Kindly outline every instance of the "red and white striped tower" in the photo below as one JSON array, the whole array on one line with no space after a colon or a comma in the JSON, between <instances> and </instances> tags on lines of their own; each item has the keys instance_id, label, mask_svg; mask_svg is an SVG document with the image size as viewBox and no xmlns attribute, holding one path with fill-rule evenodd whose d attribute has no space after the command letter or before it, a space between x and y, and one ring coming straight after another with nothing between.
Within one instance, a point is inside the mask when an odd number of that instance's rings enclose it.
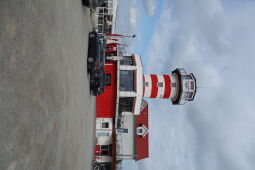
<instances>
[{"instance_id":1,"label":"red and white striped tower","mask_svg":"<svg viewBox=\"0 0 255 170\"><path fill-rule=\"evenodd\" d=\"M143 80L143 97L152 98L169 98L171 99L173 104L183 104L187 101L191 101L194 99L196 92L196 80L193 74L192 73L188 74L186 73L184 69L180 68L178 68L171 73L173 74L167 75L158 75L152 74L148 75L144 75Z\"/></svg>"}]
</instances>

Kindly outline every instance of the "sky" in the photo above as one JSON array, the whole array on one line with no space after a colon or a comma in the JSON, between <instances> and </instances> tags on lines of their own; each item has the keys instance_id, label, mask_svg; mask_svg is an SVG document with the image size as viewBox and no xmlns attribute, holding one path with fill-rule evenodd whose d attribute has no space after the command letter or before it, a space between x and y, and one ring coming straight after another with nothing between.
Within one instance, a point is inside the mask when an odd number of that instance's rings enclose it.
<instances>
[{"instance_id":1,"label":"sky","mask_svg":"<svg viewBox=\"0 0 255 170\"><path fill-rule=\"evenodd\" d=\"M122 164L124 170L209 170L255 170L255 102L254 98L255 68L255 0L119 0L117 32L121 33L138 35L134 40L128 40L130 52L140 54L143 61L145 73L166 74L178 67L185 68L188 73L192 72L196 77L198 84L198 91L194 101L180 106L175 106L171 104L170 100L156 99L149 100L149 130L150 158L138 162L127 161Z\"/></svg>"}]
</instances>

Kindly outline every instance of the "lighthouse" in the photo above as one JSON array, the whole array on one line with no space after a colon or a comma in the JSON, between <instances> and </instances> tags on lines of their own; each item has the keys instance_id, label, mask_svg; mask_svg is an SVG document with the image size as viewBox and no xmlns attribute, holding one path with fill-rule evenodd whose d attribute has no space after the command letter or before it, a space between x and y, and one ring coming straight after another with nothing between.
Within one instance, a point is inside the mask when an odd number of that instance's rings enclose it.
<instances>
[{"instance_id":1,"label":"lighthouse","mask_svg":"<svg viewBox=\"0 0 255 170\"><path fill-rule=\"evenodd\" d=\"M144 75L143 80L143 97L150 98L156 98L171 99L172 103L175 105L185 104L187 100L188 101L193 101L196 93L196 79L194 75L192 73L188 74L186 73L185 69L181 68L177 68L169 75L156 75L154 74Z\"/></svg>"}]
</instances>

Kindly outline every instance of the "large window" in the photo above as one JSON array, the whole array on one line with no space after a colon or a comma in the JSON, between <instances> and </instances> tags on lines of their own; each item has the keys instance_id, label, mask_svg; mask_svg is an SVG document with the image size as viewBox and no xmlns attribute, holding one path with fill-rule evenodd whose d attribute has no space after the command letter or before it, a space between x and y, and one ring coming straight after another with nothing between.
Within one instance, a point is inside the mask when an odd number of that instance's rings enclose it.
<instances>
[{"instance_id":1,"label":"large window","mask_svg":"<svg viewBox=\"0 0 255 170\"><path fill-rule=\"evenodd\" d=\"M119 110L122 112L132 112L134 103L134 98L132 97L120 97L119 100Z\"/></svg>"},{"instance_id":2,"label":"large window","mask_svg":"<svg viewBox=\"0 0 255 170\"><path fill-rule=\"evenodd\" d=\"M135 75L133 70L120 70L120 91L134 91L134 75Z\"/></svg>"},{"instance_id":3,"label":"large window","mask_svg":"<svg viewBox=\"0 0 255 170\"><path fill-rule=\"evenodd\" d=\"M134 65L134 60L133 56L124 56L122 60L120 60L120 64L123 65Z\"/></svg>"}]
</instances>

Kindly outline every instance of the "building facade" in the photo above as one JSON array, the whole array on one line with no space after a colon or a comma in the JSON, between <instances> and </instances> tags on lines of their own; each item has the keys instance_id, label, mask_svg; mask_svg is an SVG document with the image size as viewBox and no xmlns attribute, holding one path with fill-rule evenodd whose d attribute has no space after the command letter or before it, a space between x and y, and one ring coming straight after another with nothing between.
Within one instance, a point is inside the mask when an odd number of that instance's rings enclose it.
<instances>
[{"instance_id":1,"label":"building facade","mask_svg":"<svg viewBox=\"0 0 255 170\"><path fill-rule=\"evenodd\" d=\"M97 24L98 32L101 35L106 34L110 34L115 32L115 26L117 14L118 4L118 0L98 0L98 6L96 10L97 10L98 18Z\"/></svg>"},{"instance_id":2,"label":"building facade","mask_svg":"<svg viewBox=\"0 0 255 170\"><path fill-rule=\"evenodd\" d=\"M106 80L105 92L101 95L96 97L96 136L95 159L96 162L102 164L107 169L116 169L116 164L124 160L141 160L149 157L149 125L148 118L149 114L148 103L144 98L161 98L171 100L173 105L183 104L187 101L191 101L194 99L196 92L196 80L193 74L187 74L184 69L180 68L176 69L172 73L163 75L157 75L153 74L145 75L143 72L143 67L140 55L133 54L123 56L117 59L107 60L105 67Z\"/></svg>"}]
</instances>

